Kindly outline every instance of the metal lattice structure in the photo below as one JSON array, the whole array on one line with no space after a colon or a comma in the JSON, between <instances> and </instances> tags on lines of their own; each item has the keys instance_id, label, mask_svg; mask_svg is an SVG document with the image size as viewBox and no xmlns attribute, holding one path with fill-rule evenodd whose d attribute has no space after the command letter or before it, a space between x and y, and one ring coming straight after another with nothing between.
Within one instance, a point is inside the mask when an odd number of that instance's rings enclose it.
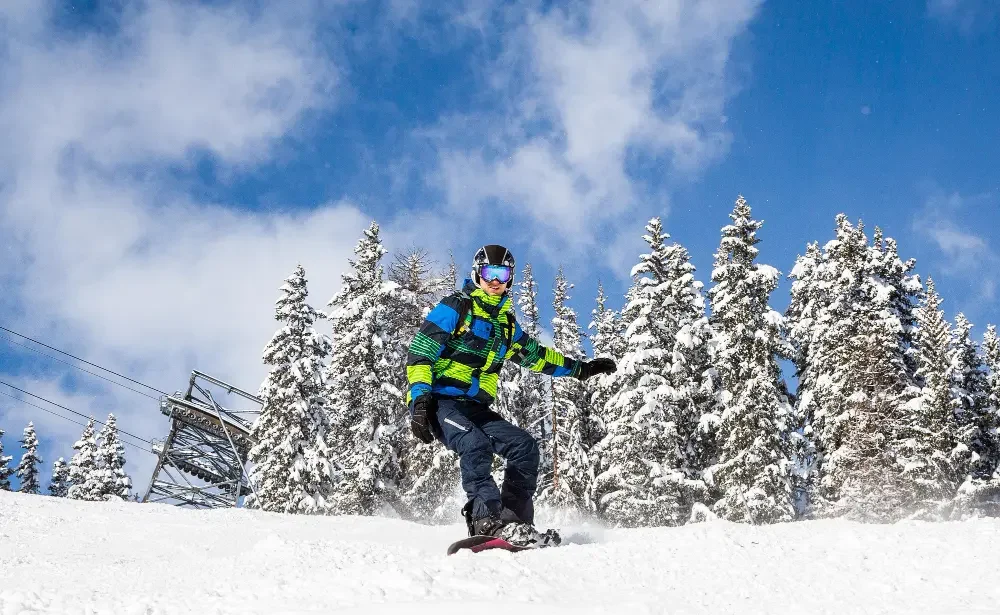
<instances>
[{"instance_id":1,"label":"metal lattice structure","mask_svg":"<svg viewBox=\"0 0 1000 615\"><path fill-rule=\"evenodd\" d=\"M154 442L154 452L158 454L158 460L143 502L157 502L197 508L238 507L242 497L254 492L246 468L247 456L253 443L250 437L253 418L259 414L263 401L251 394L197 371L193 371L186 393L163 396L160 401L161 412L171 418L171 428L165 440ZM217 402L208 387L198 384L199 380L219 388L226 393L235 394L258 405L256 409L247 411L229 411Z\"/></svg>"}]
</instances>

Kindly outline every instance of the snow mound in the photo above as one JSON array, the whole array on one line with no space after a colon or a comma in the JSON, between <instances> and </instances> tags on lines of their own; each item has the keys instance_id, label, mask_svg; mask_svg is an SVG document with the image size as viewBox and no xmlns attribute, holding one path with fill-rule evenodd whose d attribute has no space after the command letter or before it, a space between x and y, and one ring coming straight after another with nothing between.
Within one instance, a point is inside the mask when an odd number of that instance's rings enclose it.
<instances>
[{"instance_id":1,"label":"snow mound","mask_svg":"<svg viewBox=\"0 0 1000 615\"><path fill-rule=\"evenodd\" d=\"M715 522L672 528L613 530L582 526L562 528L568 544L560 548L514 554L499 551L445 556L446 545L464 535L464 526L423 526L395 519L347 517L296 517L245 510L192 511L160 505L82 502L0 491L0 614L66 613L162 615L180 613L364 613L449 615L482 612L559 615L565 613L775 613L844 614L994 612L1000 601L1000 585L995 583L996 554L1000 551L1000 520L867 526L844 521L820 521L757 527Z\"/></svg>"}]
</instances>

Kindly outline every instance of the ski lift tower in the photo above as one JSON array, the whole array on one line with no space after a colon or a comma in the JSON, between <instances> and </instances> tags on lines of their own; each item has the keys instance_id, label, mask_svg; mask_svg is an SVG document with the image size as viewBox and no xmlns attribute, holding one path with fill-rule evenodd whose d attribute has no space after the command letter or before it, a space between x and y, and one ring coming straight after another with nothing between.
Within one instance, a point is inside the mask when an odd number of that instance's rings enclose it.
<instances>
[{"instance_id":1,"label":"ski lift tower","mask_svg":"<svg viewBox=\"0 0 1000 615\"><path fill-rule=\"evenodd\" d=\"M255 417L259 415L263 401L251 394L197 371L193 371L186 392L163 396L160 400L160 411L171 419L170 432L164 441L154 441L153 452L158 454L158 460L145 495L141 501L173 504L178 506L200 508L239 507L241 497L254 492L246 468L246 460L253 443L249 435ZM235 411L222 407L213 396L209 384L227 394L238 396L257 405L253 410Z\"/></svg>"}]
</instances>

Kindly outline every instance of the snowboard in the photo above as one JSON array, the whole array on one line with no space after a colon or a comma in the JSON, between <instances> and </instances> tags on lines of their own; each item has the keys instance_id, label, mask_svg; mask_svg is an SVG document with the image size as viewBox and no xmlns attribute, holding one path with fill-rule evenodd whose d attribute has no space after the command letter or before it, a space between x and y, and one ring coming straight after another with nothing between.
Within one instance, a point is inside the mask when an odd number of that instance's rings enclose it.
<instances>
[{"instance_id":1,"label":"snowboard","mask_svg":"<svg viewBox=\"0 0 1000 615\"><path fill-rule=\"evenodd\" d=\"M452 555L462 550L468 550L474 553L492 549L501 549L513 552L517 552L525 550L530 550L536 547L514 545L500 538L490 536L476 535L459 540L451 544L447 550L447 555Z\"/></svg>"}]
</instances>

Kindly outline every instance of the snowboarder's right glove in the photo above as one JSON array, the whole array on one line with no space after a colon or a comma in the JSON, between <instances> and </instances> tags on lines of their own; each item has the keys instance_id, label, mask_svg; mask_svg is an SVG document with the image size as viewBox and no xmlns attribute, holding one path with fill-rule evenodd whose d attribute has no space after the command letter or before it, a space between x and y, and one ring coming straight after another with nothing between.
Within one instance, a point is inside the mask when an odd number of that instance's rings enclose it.
<instances>
[{"instance_id":1,"label":"snowboarder's right glove","mask_svg":"<svg viewBox=\"0 0 1000 615\"><path fill-rule=\"evenodd\" d=\"M410 422L411 431L415 437L423 443L428 444L434 441L434 437L430 427L430 421L434 420L434 414L436 411L436 401L431 394L423 394L415 400L414 399Z\"/></svg>"},{"instance_id":2,"label":"snowboarder's right glove","mask_svg":"<svg viewBox=\"0 0 1000 615\"><path fill-rule=\"evenodd\" d=\"M578 376L581 381L596 375L615 372L617 368L616 364L611 358L597 358L591 361L586 361L582 363Z\"/></svg>"}]
</instances>

